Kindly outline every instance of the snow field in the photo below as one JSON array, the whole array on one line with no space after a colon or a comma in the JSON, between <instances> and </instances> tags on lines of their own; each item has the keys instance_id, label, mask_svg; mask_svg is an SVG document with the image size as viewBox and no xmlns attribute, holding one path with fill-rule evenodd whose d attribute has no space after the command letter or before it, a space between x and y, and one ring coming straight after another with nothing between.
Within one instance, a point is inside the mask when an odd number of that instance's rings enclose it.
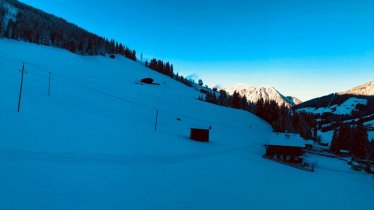
<instances>
[{"instance_id":1,"label":"snow field","mask_svg":"<svg viewBox=\"0 0 374 210\"><path fill-rule=\"evenodd\" d=\"M374 181L370 176L360 172L354 172L343 162L339 160L314 156L307 157L318 161L315 173L303 171L262 158L264 151L263 145L270 140L271 128L266 122L247 112L218 106L196 100L200 93L165 76L145 68L141 64L117 57L115 60L98 56L94 57L74 55L64 50L5 39L0 39L0 209L301 209L363 209L373 204L371 198L374 193ZM188 139L190 126L212 126L210 143L193 142ZM21 108L21 113L17 112L21 62L25 62L26 71ZM153 77L161 86L134 84L143 77ZM51 96L47 96L49 72L52 72L52 87ZM154 127L157 108L159 112L157 131Z\"/></svg>"}]
</instances>

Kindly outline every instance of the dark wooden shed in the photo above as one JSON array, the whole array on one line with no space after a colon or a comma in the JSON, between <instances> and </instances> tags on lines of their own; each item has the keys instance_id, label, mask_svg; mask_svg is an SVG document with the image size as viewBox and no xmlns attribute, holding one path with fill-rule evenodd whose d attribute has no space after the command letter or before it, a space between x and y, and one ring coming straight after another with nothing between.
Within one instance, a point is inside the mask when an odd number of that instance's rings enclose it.
<instances>
[{"instance_id":1,"label":"dark wooden shed","mask_svg":"<svg viewBox=\"0 0 374 210\"><path fill-rule=\"evenodd\" d=\"M190 139L202 142L209 142L209 131L211 130L207 129L195 128L191 128L190 137Z\"/></svg>"},{"instance_id":2,"label":"dark wooden shed","mask_svg":"<svg viewBox=\"0 0 374 210\"><path fill-rule=\"evenodd\" d=\"M144 78L140 80L142 83L151 84L155 81L154 80L153 78Z\"/></svg>"}]
</instances>

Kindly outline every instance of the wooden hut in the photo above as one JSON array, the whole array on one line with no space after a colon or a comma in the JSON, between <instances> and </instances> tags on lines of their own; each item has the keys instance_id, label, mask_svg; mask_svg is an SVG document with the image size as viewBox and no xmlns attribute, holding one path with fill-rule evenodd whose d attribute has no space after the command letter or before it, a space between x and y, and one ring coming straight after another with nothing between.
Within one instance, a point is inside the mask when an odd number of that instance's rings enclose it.
<instances>
[{"instance_id":1,"label":"wooden hut","mask_svg":"<svg viewBox=\"0 0 374 210\"><path fill-rule=\"evenodd\" d=\"M362 169L362 168L361 164L355 161L354 160L351 164L351 169L357 171L361 171Z\"/></svg>"},{"instance_id":2,"label":"wooden hut","mask_svg":"<svg viewBox=\"0 0 374 210\"><path fill-rule=\"evenodd\" d=\"M191 128L190 135L190 139L202 142L209 142L209 131L210 131L209 129L195 128Z\"/></svg>"},{"instance_id":3,"label":"wooden hut","mask_svg":"<svg viewBox=\"0 0 374 210\"><path fill-rule=\"evenodd\" d=\"M154 80L153 78L144 78L140 80L142 83L149 84L153 84Z\"/></svg>"},{"instance_id":4,"label":"wooden hut","mask_svg":"<svg viewBox=\"0 0 374 210\"><path fill-rule=\"evenodd\" d=\"M270 140L268 144L265 145L266 149L266 152L264 156L273 159L285 162L298 164L296 163L303 163L303 155L305 152L305 142L302 140L298 138L285 138L275 136L274 138Z\"/></svg>"}]
</instances>

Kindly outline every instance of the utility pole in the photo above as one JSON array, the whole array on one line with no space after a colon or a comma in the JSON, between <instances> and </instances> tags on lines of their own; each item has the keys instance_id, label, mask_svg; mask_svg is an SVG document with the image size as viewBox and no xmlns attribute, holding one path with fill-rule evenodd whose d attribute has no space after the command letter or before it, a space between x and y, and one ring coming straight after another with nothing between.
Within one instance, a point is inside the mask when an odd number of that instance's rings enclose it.
<instances>
[{"instance_id":1,"label":"utility pole","mask_svg":"<svg viewBox=\"0 0 374 210\"><path fill-rule=\"evenodd\" d=\"M51 83L51 72L49 72L49 79L48 92L48 97L50 95Z\"/></svg>"},{"instance_id":2,"label":"utility pole","mask_svg":"<svg viewBox=\"0 0 374 210\"><path fill-rule=\"evenodd\" d=\"M158 113L159 111L157 108L156 112L156 116L155 125L155 132L157 129L158 117Z\"/></svg>"},{"instance_id":3,"label":"utility pole","mask_svg":"<svg viewBox=\"0 0 374 210\"><path fill-rule=\"evenodd\" d=\"M20 112L21 99L22 95L23 80L25 71L24 62L22 68L21 72L21 76L20 89L18 104L18 112Z\"/></svg>"}]
</instances>

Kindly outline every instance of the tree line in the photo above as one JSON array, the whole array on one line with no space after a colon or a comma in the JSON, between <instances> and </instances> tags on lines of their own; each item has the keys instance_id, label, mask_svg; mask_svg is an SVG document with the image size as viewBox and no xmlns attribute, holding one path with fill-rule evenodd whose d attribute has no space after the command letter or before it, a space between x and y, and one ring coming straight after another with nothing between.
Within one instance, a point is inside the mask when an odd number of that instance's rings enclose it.
<instances>
[{"instance_id":1,"label":"tree line","mask_svg":"<svg viewBox=\"0 0 374 210\"><path fill-rule=\"evenodd\" d=\"M305 113L300 113L296 112L289 108L284 105L279 106L276 101L272 100L265 100L261 98L255 103L253 103L247 100L246 95L242 96L236 91L230 96L225 90L220 90L219 92L215 91L208 92L204 100L207 102L223 106L230 107L238 109L242 109L251 112L268 122L272 127L274 132L282 132L299 133L302 138L308 139L312 139L318 141L317 130L317 124L312 114Z\"/></svg>"},{"instance_id":2,"label":"tree line","mask_svg":"<svg viewBox=\"0 0 374 210\"><path fill-rule=\"evenodd\" d=\"M330 148L331 151L337 154L340 154L342 149L348 151L350 155L356 159L364 159L369 158L369 152L371 152L367 131L362 122L360 122L354 126L346 124L340 123L340 126L334 130L333 136Z\"/></svg>"},{"instance_id":3,"label":"tree line","mask_svg":"<svg viewBox=\"0 0 374 210\"><path fill-rule=\"evenodd\" d=\"M158 60L154 58L149 61L150 62L146 61L145 64L145 66L156 71L171 77L172 77L173 79L174 75L175 77L173 68L174 70L173 64L168 63L170 62L165 62L161 60Z\"/></svg>"},{"instance_id":4,"label":"tree line","mask_svg":"<svg viewBox=\"0 0 374 210\"><path fill-rule=\"evenodd\" d=\"M135 61L137 60L136 51L114 40L109 40L87 31L60 18L24 4L15 0L8 0L0 3L0 37L25 41L41 45L52 46L69 50L71 52L82 55L94 55L119 54ZM189 86L192 86L191 81L181 76L174 74L173 65L158 59L151 59L151 61L144 63L147 67L169 76L180 82ZM6 15L10 13L7 3L18 10L16 15L17 16L6 21L5 20Z\"/></svg>"},{"instance_id":5,"label":"tree line","mask_svg":"<svg viewBox=\"0 0 374 210\"><path fill-rule=\"evenodd\" d=\"M119 54L136 61L136 51L129 48L113 40L109 40L89 32L81 28L62 19L46 13L42 11L31 7L17 1L8 1L8 3L15 7L18 11L15 18L9 18L8 22L4 21L6 14L9 14L8 7L5 7L4 4L0 4L0 36L1 36L11 39L21 40L37 44L57 47L66 49L74 53L82 55L104 55L108 53L113 54Z\"/></svg>"}]
</instances>

